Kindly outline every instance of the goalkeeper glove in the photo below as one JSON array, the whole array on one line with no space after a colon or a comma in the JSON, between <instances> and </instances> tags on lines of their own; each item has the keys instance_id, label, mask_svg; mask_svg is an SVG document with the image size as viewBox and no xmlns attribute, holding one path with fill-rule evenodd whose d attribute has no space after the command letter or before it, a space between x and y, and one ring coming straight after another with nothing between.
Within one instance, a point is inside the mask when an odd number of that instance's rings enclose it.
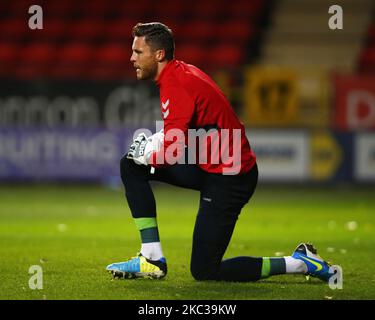
<instances>
[{"instance_id":1,"label":"goalkeeper glove","mask_svg":"<svg viewBox=\"0 0 375 320\"><path fill-rule=\"evenodd\" d=\"M161 148L164 142L164 130L162 130L147 138L147 136L143 133L139 134L133 141L130 147L130 149L127 155L127 159L133 159L135 163L143 165L147 165L152 153L160 151Z\"/></svg>"},{"instance_id":2,"label":"goalkeeper glove","mask_svg":"<svg viewBox=\"0 0 375 320\"><path fill-rule=\"evenodd\" d=\"M127 158L129 159L133 159L134 162L140 165L148 165L148 158L151 154L150 152L146 153L146 147L149 142L145 134L141 133L134 139L127 154Z\"/></svg>"}]
</instances>

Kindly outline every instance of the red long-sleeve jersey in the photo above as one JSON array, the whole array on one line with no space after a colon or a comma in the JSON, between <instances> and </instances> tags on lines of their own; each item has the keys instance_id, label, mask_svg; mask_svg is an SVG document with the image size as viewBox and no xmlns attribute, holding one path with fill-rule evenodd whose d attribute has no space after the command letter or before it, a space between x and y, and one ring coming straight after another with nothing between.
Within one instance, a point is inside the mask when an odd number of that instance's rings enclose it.
<instances>
[{"instance_id":1,"label":"red long-sleeve jersey","mask_svg":"<svg viewBox=\"0 0 375 320\"><path fill-rule=\"evenodd\" d=\"M196 151L196 164L206 172L222 174L239 174L247 172L252 168L256 161L256 157L246 137L244 125L240 122L226 97L211 78L195 66L174 59L167 64L157 79L157 84L160 89L161 112L164 122L164 146L160 151L152 154L149 162L152 166L157 168L164 165L172 164L168 157L178 159L185 147L194 146L194 141L190 141L192 129L215 129L218 134L215 135L215 131L210 130L210 139L195 139ZM201 153L206 153L206 157L200 158Z\"/></svg>"}]
</instances>

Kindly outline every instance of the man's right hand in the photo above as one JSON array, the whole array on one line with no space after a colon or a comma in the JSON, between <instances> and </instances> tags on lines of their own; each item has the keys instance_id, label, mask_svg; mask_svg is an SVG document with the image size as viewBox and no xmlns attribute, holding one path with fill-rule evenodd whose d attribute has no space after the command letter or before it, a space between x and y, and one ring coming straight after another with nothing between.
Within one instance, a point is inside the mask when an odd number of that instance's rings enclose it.
<instances>
[{"instance_id":1,"label":"man's right hand","mask_svg":"<svg viewBox=\"0 0 375 320\"><path fill-rule=\"evenodd\" d=\"M141 165L148 165L148 161L147 156L149 157L151 155L146 153L146 146L149 142L145 134L141 133L134 139L127 154L127 158L129 159L133 159L134 162Z\"/></svg>"}]
</instances>

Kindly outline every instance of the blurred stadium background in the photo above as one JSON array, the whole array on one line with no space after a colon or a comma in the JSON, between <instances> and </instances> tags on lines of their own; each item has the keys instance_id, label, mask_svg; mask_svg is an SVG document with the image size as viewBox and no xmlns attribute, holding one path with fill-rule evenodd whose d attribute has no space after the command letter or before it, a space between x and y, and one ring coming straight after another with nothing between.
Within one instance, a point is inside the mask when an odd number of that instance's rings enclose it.
<instances>
[{"instance_id":1,"label":"blurred stadium background","mask_svg":"<svg viewBox=\"0 0 375 320\"><path fill-rule=\"evenodd\" d=\"M2 0L0 15L0 177L1 181L118 181L118 161L126 149L135 128L149 128L155 131L155 120L160 120L158 92L152 83L137 82L129 59L131 52L131 28L138 22L161 21L173 29L176 40L176 58L195 64L214 77L232 102L242 120L249 128L250 140L258 156L262 180L266 182L330 183L334 182L374 184L375 178L375 23L373 0L341 0L334 3L343 6L344 30L331 30L328 26L330 0L238 0L234 1L210 0L194 2L168 0L157 2L146 0L126 1L121 0L57 1ZM27 24L31 15L27 12L33 3L43 8L43 29L31 30Z\"/></svg>"},{"instance_id":2,"label":"blurred stadium background","mask_svg":"<svg viewBox=\"0 0 375 320\"><path fill-rule=\"evenodd\" d=\"M140 242L123 197L119 174L119 160L126 151L135 128L148 128L155 132L155 121L160 119L158 90L153 83L136 81L130 60L132 42L131 29L138 22L161 21L173 29L176 40L176 58L197 65L213 77L229 98L241 119L246 124L250 141L257 155L261 182L252 204L243 210L253 214L243 214L229 249L229 255L282 255L292 250L297 239L314 241L326 256L343 265L347 290L334 294L339 298L374 298L372 265L374 249L375 119L375 8L373 0L203 0L199 1L103 0L80 1L70 0L1 0L0 5L0 263L1 299L102 298L144 299L151 292L158 299L208 298L247 299L332 299L332 290L318 286L302 286L304 279L286 277L281 288L279 281L241 285L203 284L193 283L188 270L191 235L198 203L195 194L185 190L156 188L160 226L165 251L171 262L169 281L161 282L156 290L148 283L124 285L108 281L103 266L134 253ZM27 289L28 266L40 263L46 271L46 289L40 293ZM331 30L327 24L331 16L327 10L334 4L343 6L343 30ZM29 29L29 6L39 4L43 10L43 29Z\"/></svg>"}]
</instances>

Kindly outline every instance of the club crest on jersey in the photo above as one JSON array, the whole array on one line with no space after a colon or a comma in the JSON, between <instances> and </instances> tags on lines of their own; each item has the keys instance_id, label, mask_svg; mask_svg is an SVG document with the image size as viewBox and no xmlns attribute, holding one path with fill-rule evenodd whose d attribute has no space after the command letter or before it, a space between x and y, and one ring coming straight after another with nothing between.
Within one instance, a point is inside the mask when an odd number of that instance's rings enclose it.
<instances>
[{"instance_id":1,"label":"club crest on jersey","mask_svg":"<svg viewBox=\"0 0 375 320\"><path fill-rule=\"evenodd\" d=\"M170 102L169 99L164 103L162 101L162 111L163 117L164 119L168 117L169 113L169 108L168 110L169 102Z\"/></svg>"}]
</instances>

